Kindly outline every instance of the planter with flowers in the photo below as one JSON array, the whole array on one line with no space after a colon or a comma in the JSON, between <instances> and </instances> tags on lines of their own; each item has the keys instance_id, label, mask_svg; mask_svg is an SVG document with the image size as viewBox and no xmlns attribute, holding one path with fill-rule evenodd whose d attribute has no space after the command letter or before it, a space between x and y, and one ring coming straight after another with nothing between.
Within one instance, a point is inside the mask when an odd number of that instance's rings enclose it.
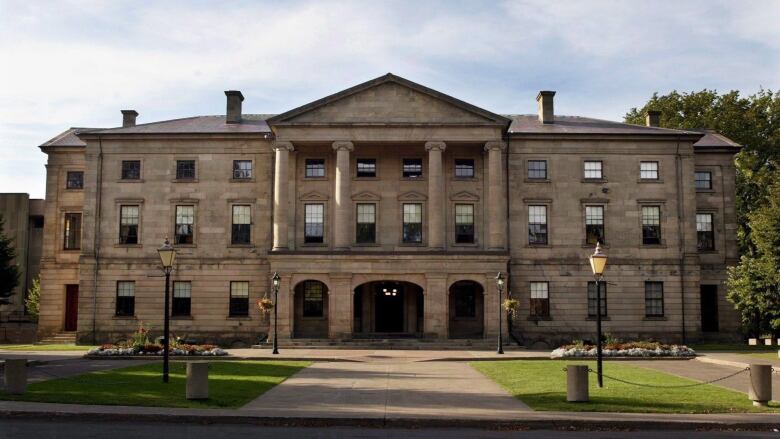
<instances>
[{"instance_id":1,"label":"planter with flowers","mask_svg":"<svg viewBox=\"0 0 780 439\"><path fill-rule=\"evenodd\" d=\"M148 330L141 324L136 332L134 332L128 341L114 344L104 344L88 351L86 356L98 356L102 357L111 356L162 356L163 352L163 346L159 343L150 342L148 336ZM217 346L208 344L184 344L178 337L171 337L171 342L169 346L169 354L175 356L222 356L227 355L227 352Z\"/></svg>"},{"instance_id":2,"label":"planter with flowers","mask_svg":"<svg viewBox=\"0 0 780 439\"><path fill-rule=\"evenodd\" d=\"M608 340L603 346L602 353L604 357L621 358L655 358L659 357L670 358L691 358L696 356L695 351L684 345L671 345L648 341L626 342L622 342L618 340ZM581 341L575 341L574 343L562 346L552 352L550 357L554 359L567 358L596 358L596 348L594 345L586 344Z\"/></svg>"}]
</instances>

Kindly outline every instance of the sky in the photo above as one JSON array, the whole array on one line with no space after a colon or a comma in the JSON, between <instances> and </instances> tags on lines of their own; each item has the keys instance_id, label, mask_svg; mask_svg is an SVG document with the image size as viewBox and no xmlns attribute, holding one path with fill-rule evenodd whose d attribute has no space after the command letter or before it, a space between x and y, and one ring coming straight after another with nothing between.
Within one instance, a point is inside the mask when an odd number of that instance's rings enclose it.
<instances>
[{"instance_id":1,"label":"sky","mask_svg":"<svg viewBox=\"0 0 780 439\"><path fill-rule=\"evenodd\" d=\"M0 192L26 192L36 199L45 197L45 156L37 146L70 127L112 127L121 125L121 108L139 111L138 123L198 115L225 114L225 89L242 90L245 113L279 113L390 72L497 113L535 113L538 90L556 90L556 113L619 120L633 107L642 106L653 93L712 89L753 94L761 88L780 90L780 1L656 0L587 1L583 0L445 1L193 1L20 1L0 0Z\"/></svg>"}]
</instances>

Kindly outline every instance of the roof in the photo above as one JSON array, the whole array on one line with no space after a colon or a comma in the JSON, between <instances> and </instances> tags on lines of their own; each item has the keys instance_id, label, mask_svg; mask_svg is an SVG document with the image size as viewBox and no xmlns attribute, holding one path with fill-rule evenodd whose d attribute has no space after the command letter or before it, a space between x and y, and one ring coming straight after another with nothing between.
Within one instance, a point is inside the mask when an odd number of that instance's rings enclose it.
<instances>
[{"instance_id":1,"label":"roof","mask_svg":"<svg viewBox=\"0 0 780 439\"><path fill-rule=\"evenodd\" d=\"M705 134L700 140L694 143L694 147L707 149L712 148L740 148L743 146L711 129L705 129L701 131Z\"/></svg>"},{"instance_id":2,"label":"roof","mask_svg":"<svg viewBox=\"0 0 780 439\"><path fill-rule=\"evenodd\" d=\"M226 116L222 115L206 116L198 116L141 124L128 127L123 127L95 130L91 130L89 134L185 134L189 133L198 134L243 133L272 133L265 120L272 115L256 114L244 114L240 123L226 123Z\"/></svg>"},{"instance_id":3,"label":"roof","mask_svg":"<svg viewBox=\"0 0 780 439\"><path fill-rule=\"evenodd\" d=\"M78 134L88 131L94 130L94 128L86 128L72 127L40 145L40 147L83 147L87 144L79 138Z\"/></svg>"},{"instance_id":4,"label":"roof","mask_svg":"<svg viewBox=\"0 0 780 439\"><path fill-rule=\"evenodd\" d=\"M580 134L633 135L701 136L701 132L645 126L585 117L556 115L553 123L546 124L539 121L537 115L508 115L512 120L508 133L513 134Z\"/></svg>"}]
</instances>

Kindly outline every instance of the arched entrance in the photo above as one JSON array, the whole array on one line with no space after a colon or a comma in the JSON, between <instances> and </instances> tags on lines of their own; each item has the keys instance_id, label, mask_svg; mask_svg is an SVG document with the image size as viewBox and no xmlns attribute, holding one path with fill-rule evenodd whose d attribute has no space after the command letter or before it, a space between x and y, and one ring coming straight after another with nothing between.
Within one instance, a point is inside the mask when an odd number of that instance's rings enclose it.
<instances>
[{"instance_id":1,"label":"arched entrance","mask_svg":"<svg viewBox=\"0 0 780 439\"><path fill-rule=\"evenodd\" d=\"M484 333L484 292L483 288L479 283L468 280L464 280L453 283L449 290L449 338L482 338Z\"/></svg>"},{"instance_id":2,"label":"arched entrance","mask_svg":"<svg viewBox=\"0 0 780 439\"><path fill-rule=\"evenodd\" d=\"M419 286L410 282L398 281L376 281L362 284L354 289L354 337L361 338L421 337L423 333L424 308L423 289Z\"/></svg>"},{"instance_id":3,"label":"arched entrance","mask_svg":"<svg viewBox=\"0 0 780 439\"><path fill-rule=\"evenodd\" d=\"M328 288L323 282L316 280L305 280L295 285L294 304L294 315L293 336L296 338L327 338L329 333L328 322L329 309L328 304Z\"/></svg>"}]
</instances>

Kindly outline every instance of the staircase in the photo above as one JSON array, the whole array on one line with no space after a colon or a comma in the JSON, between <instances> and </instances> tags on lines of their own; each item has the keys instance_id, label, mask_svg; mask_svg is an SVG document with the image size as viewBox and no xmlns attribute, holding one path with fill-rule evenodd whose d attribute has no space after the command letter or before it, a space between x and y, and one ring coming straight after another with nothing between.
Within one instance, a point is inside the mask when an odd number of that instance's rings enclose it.
<instances>
[{"instance_id":1,"label":"staircase","mask_svg":"<svg viewBox=\"0 0 780 439\"><path fill-rule=\"evenodd\" d=\"M76 331L72 332L63 332L57 333L53 335L45 337L39 340L36 344L76 344Z\"/></svg>"},{"instance_id":2,"label":"staircase","mask_svg":"<svg viewBox=\"0 0 780 439\"><path fill-rule=\"evenodd\" d=\"M454 339L448 340L401 338L371 339L308 339L297 338L293 339L279 339L279 349L323 349L346 350L464 350L492 351L496 349L496 340L476 339ZM503 350L520 350L525 348L505 342ZM251 346L256 349L271 349L271 342Z\"/></svg>"}]
</instances>

